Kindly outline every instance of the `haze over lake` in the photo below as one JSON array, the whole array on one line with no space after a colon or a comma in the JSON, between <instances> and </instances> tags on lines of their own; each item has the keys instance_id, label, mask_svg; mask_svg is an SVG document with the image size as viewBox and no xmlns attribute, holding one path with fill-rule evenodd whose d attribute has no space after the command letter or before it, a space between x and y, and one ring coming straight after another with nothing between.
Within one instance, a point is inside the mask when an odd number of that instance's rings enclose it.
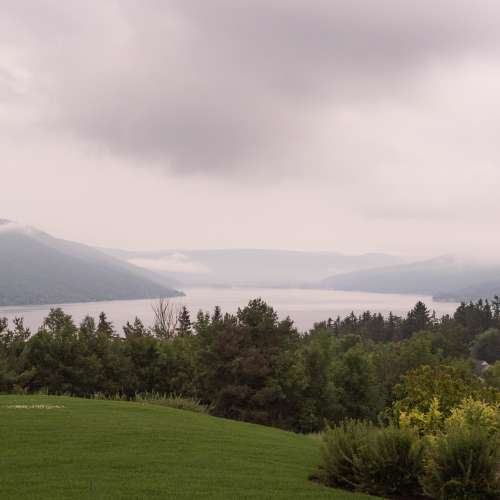
<instances>
[{"instance_id":1,"label":"haze over lake","mask_svg":"<svg viewBox=\"0 0 500 500\"><path fill-rule=\"evenodd\" d=\"M342 317L353 311L357 314L367 310L387 314L391 311L398 315L405 315L415 304L419 300L423 300L430 309L435 311L438 316L448 313L452 314L457 307L457 303L434 302L432 297L406 294L387 294L306 289L246 288L220 288L200 287L184 289L186 296L170 299L174 304L185 305L190 311L193 320L198 310L212 311L216 305L220 306L223 312L236 312L238 307L244 307L250 299L261 297L274 307L281 319L289 315L300 330L307 330L316 322L340 315ZM71 314L77 323L87 315L97 317L100 312L104 311L120 333L123 325L137 316L148 326L154 321L152 307L154 300L145 300L132 300L78 303L56 305L43 305L4 307L0 308L0 317L7 317L10 321L15 317L24 317L26 325L35 332L52 307L62 307L66 313Z\"/></svg>"}]
</instances>

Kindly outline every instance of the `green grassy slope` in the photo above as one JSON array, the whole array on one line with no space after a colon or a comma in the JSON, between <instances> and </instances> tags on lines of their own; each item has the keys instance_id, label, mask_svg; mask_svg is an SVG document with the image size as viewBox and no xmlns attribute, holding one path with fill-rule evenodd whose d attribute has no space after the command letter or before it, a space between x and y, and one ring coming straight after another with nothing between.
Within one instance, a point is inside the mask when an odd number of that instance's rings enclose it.
<instances>
[{"instance_id":1,"label":"green grassy slope","mask_svg":"<svg viewBox=\"0 0 500 500\"><path fill-rule=\"evenodd\" d=\"M0 496L1 500L136 499L309 499L358 500L371 498L326 488L308 481L307 477L314 470L319 458L319 442L315 439L274 429L146 404L122 402L87 400L63 397L39 396L0 396ZM61 408L30 408L29 405L57 405ZM13 408L12 405L25 405L29 408Z\"/></svg>"}]
</instances>

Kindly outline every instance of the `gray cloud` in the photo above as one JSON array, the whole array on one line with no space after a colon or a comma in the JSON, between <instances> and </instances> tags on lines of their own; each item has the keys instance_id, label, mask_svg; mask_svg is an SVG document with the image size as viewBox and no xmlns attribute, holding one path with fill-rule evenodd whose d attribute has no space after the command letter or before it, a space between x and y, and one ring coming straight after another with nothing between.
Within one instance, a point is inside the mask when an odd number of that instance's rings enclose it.
<instances>
[{"instance_id":1,"label":"gray cloud","mask_svg":"<svg viewBox=\"0 0 500 500\"><path fill-rule=\"evenodd\" d=\"M496 256L500 249L497 225L500 148L497 135L500 128L500 3L496 0L300 0L85 0L4 0L0 22L0 182L7 187L2 194L0 216L35 226L63 237L102 246L131 248L254 247L325 249L351 252L382 251L427 255L465 250L483 255L485 245Z\"/></svg>"},{"instance_id":2,"label":"gray cloud","mask_svg":"<svg viewBox=\"0 0 500 500\"><path fill-rule=\"evenodd\" d=\"M414 95L428 64L448 64L476 54L496 58L500 40L500 4L492 0L426 0L422 1L380 0L376 2L317 0L312 1L284 0L196 0L97 2L61 2L42 0L35 2L11 2L1 26L5 42L24 50L22 59L33 74L37 91L44 98L46 117L54 127L61 127L113 154L128 157L140 165L152 163L175 172L208 174L277 173L309 169L311 165L345 175L357 170L366 171L388 162L401 162L401 157L384 144L373 145L369 130L345 131L343 115L347 109L370 115L373 104L383 100L396 105L420 98ZM327 109L331 126L328 140L318 144L316 135L323 133L320 117ZM360 144L368 147L366 158L359 154Z\"/></svg>"}]
</instances>

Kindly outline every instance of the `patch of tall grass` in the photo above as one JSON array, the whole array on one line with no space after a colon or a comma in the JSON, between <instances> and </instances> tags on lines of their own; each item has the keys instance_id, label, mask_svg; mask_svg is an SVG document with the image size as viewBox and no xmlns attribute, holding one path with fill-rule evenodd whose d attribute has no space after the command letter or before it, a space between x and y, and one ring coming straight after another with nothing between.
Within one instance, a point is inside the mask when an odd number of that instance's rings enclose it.
<instances>
[{"instance_id":1,"label":"patch of tall grass","mask_svg":"<svg viewBox=\"0 0 500 500\"><path fill-rule=\"evenodd\" d=\"M141 393L135 395L135 401L155 404L172 408L200 413L210 413L211 409L211 406L203 404L200 400L175 394L166 395L152 392L154 393Z\"/></svg>"},{"instance_id":2,"label":"patch of tall grass","mask_svg":"<svg viewBox=\"0 0 500 500\"><path fill-rule=\"evenodd\" d=\"M209 405L203 404L200 400L175 394L163 394L156 392L145 392L141 393L137 393L131 397L127 397L126 395L119 393L112 395L101 393L97 393L93 394L91 399L101 400L124 401L132 401L142 403L154 404L171 408L201 413L209 414L213 408Z\"/></svg>"}]
</instances>

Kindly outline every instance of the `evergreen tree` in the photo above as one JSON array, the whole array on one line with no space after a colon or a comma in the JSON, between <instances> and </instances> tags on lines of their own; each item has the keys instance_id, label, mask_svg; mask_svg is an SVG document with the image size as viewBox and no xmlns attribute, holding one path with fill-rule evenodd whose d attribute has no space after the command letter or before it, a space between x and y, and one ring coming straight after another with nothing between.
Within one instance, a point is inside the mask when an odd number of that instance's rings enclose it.
<instances>
[{"instance_id":1,"label":"evergreen tree","mask_svg":"<svg viewBox=\"0 0 500 500\"><path fill-rule=\"evenodd\" d=\"M216 323L222 321L222 314L220 306L215 306L213 315L212 316L212 323Z\"/></svg>"},{"instance_id":2,"label":"evergreen tree","mask_svg":"<svg viewBox=\"0 0 500 500\"><path fill-rule=\"evenodd\" d=\"M205 335L207 332L210 325L210 318L209 313L206 313L201 310L199 310L196 317L196 321L193 326L195 331L197 335Z\"/></svg>"},{"instance_id":3,"label":"evergreen tree","mask_svg":"<svg viewBox=\"0 0 500 500\"><path fill-rule=\"evenodd\" d=\"M402 331L404 338L408 338L414 333L431 328L432 326L431 315L429 310L425 304L421 301L418 301L412 310L408 312L407 317L403 324L403 331Z\"/></svg>"},{"instance_id":4,"label":"evergreen tree","mask_svg":"<svg viewBox=\"0 0 500 500\"><path fill-rule=\"evenodd\" d=\"M497 295L495 295L493 300L492 303L493 314L493 318L496 324L496 326L499 326L500 318L500 297Z\"/></svg>"},{"instance_id":5,"label":"evergreen tree","mask_svg":"<svg viewBox=\"0 0 500 500\"><path fill-rule=\"evenodd\" d=\"M184 305L179 314L178 321L177 334L180 336L188 336L192 335L192 324L190 319L190 315L188 310Z\"/></svg>"},{"instance_id":6,"label":"evergreen tree","mask_svg":"<svg viewBox=\"0 0 500 500\"><path fill-rule=\"evenodd\" d=\"M150 336L150 333L145 327L141 320L137 317L136 317L133 324L127 322L123 329L126 338L133 337L141 337Z\"/></svg>"},{"instance_id":7,"label":"evergreen tree","mask_svg":"<svg viewBox=\"0 0 500 500\"><path fill-rule=\"evenodd\" d=\"M97 327L97 335L101 337L109 338L113 336L114 335L114 331L113 324L109 321L108 320L106 314L102 311L99 316L99 321Z\"/></svg>"}]
</instances>

